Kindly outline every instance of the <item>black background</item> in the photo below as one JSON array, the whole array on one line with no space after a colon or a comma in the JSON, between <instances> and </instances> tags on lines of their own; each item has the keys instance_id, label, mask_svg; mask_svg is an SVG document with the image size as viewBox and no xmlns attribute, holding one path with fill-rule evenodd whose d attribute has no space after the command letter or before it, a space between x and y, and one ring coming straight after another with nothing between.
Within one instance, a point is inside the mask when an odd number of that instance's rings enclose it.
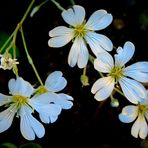
<instances>
[{"instance_id":1,"label":"black background","mask_svg":"<svg viewBox=\"0 0 148 148\"><path fill-rule=\"evenodd\" d=\"M49 39L48 32L56 26L67 25L63 20L61 16L61 11L50 1L39 10L32 19L28 16L23 26L27 44L30 54L43 81L45 80L49 73L55 70L61 70L68 83L66 88L62 91L74 97L73 107L69 110L63 110L58 119L55 123L47 125L44 124L46 130L46 134L42 139L36 138L33 142L40 144L44 148L56 148L60 147L69 148L123 148L127 147L140 148L141 142L139 138L135 138L131 136L130 132L132 124L124 124L119 121L118 116L124 106L130 104L126 99L118 95L116 95L120 103L119 108L114 108L110 107L110 99L104 102L97 102L93 97L90 91L93 84L99 77L98 73L94 69L91 63L88 64L88 69L87 74L89 78L90 85L86 87L82 87L80 80L80 75L82 74L82 70L77 67L70 68L67 62L68 55L72 42L61 48L50 48L47 43ZM148 39L147 24L141 21L141 15L148 11L148 8L146 4L146 0L90 0L75 0L75 3L83 6L86 10L86 20L95 11L99 9L104 9L113 15L114 20L110 26L99 32L107 36L112 40L115 47L123 46L126 41L130 41L134 43L136 47L136 51L131 63L138 61L143 61L148 59L148 48L147 43ZM28 6L31 0L0 0L0 31L11 34L22 17ZM20 53L18 59L20 63L18 66L19 70L19 75L34 85L37 81L33 71L26 58L20 35L18 33L17 43ZM20 132L19 125L20 122L18 118L14 118L12 126L6 131L0 134L0 143L9 142L16 144L17 146L29 142L23 138ZM15 77L12 71L6 71L0 70L0 92L8 95L8 88L7 84L9 79ZM58 2L66 9L71 6L70 0L59 0ZM34 6L40 4L42 0L36 0ZM38 116L36 113L35 116L38 120ZM121 28L117 27L121 24Z\"/></svg>"}]
</instances>

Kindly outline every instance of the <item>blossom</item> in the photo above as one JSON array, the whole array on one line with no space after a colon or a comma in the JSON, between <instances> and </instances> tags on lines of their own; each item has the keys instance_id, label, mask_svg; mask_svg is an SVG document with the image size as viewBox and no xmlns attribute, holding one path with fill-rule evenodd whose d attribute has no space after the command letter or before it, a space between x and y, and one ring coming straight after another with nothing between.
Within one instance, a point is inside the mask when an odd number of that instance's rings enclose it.
<instances>
[{"instance_id":1,"label":"blossom","mask_svg":"<svg viewBox=\"0 0 148 148\"><path fill-rule=\"evenodd\" d=\"M100 101L104 100L110 96L113 90L116 83L119 82L119 83L124 94L127 99L131 102L135 104L136 104L146 97L146 92L144 86L139 82L148 82L148 62L138 62L129 66L125 67L125 65L132 57L134 53L135 49L135 48L134 44L129 41L125 43L123 48L118 46L117 51L117 55L116 53L114 57L115 59L115 63L112 57L109 53L103 53L98 55L94 62L94 68L100 72L107 73L107 76L99 79L93 84L91 91L91 92L96 95L93 97L99 101Z\"/></svg>"},{"instance_id":2,"label":"blossom","mask_svg":"<svg viewBox=\"0 0 148 148\"><path fill-rule=\"evenodd\" d=\"M47 117L49 117L52 115L51 114L56 116L61 112L61 108L53 104L47 104L44 98L46 97L44 96L39 96L35 98L31 99L31 95L33 94L35 90L30 83L24 80L20 77L17 77L16 81L15 79L13 79L9 80L8 86L11 95L5 95L1 93L0 94L0 106L4 106L8 108L6 109L0 113L0 132L4 132L6 130L11 126L14 116L17 115L19 118L20 116L20 129L23 136L25 138L28 140L34 140L36 134L38 138L39 138L43 137L45 133L45 130L42 124L32 116L32 114L34 111L35 110L40 113L46 113ZM34 105L36 102L36 106Z\"/></svg>"},{"instance_id":3,"label":"blossom","mask_svg":"<svg viewBox=\"0 0 148 148\"><path fill-rule=\"evenodd\" d=\"M50 102L52 102L57 105L61 107L61 109L69 109L71 108L73 104L72 101L74 99L70 96L66 94L62 93L57 93L60 91L65 88L66 84L67 86L67 83L66 79L61 75L63 75L61 71L55 71L51 73L47 78L45 82L44 86L41 86L37 89L36 94L37 96L42 94L46 95L46 96Z\"/></svg>"},{"instance_id":4,"label":"blossom","mask_svg":"<svg viewBox=\"0 0 148 148\"><path fill-rule=\"evenodd\" d=\"M66 23L70 25L70 27L69 28L64 26L59 26L55 28L49 32L49 36L53 38L49 39L48 44L51 47L61 47L73 40L73 44L70 50L68 57L68 62L71 67L73 67L77 64L79 68L84 68L87 64L89 56L88 50L86 44L87 43L88 43L92 51L95 55L101 52L107 51L111 51L113 47L112 43L110 39L104 35L96 33L95 31L98 31L107 27L112 22L113 18L111 14L107 13L107 11L102 9L100 10L95 11L90 17L86 23L85 18L85 10L82 6L76 5L73 6L73 7L69 9L62 12L62 17Z\"/></svg>"},{"instance_id":5,"label":"blossom","mask_svg":"<svg viewBox=\"0 0 148 148\"><path fill-rule=\"evenodd\" d=\"M133 125L132 126L131 131L131 135L135 137L136 138L138 138L138 134L141 139L145 139L148 133L148 128L146 120L148 121L148 96L146 99L141 102L137 105L129 105L123 108L121 113L119 114L119 118L121 122L127 123L131 123L131 122L135 121Z\"/></svg>"},{"instance_id":6,"label":"blossom","mask_svg":"<svg viewBox=\"0 0 148 148\"><path fill-rule=\"evenodd\" d=\"M0 53L0 68L4 69L5 71L6 69L11 70L12 69L14 65L19 64L19 62L17 62L17 59L12 59L10 55L11 54L7 54L1 55Z\"/></svg>"}]
</instances>

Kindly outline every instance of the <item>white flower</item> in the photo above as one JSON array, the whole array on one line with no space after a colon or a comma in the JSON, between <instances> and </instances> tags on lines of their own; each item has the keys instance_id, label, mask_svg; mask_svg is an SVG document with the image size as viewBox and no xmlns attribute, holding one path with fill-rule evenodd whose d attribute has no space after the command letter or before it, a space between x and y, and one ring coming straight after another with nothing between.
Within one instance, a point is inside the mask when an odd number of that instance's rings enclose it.
<instances>
[{"instance_id":1,"label":"white flower","mask_svg":"<svg viewBox=\"0 0 148 148\"><path fill-rule=\"evenodd\" d=\"M61 107L61 109L69 109L71 108L73 104L72 102L73 98L70 96L66 94L62 93L57 93L60 91L65 88L66 84L67 86L67 82L66 79L61 75L63 75L61 71L55 71L51 73L47 78L45 82L45 85L44 86L40 86L37 90L37 94L41 94L46 95L46 96L51 104L52 101L55 105L57 105Z\"/></svg>"},{"instance_id":2,"label":"white flower","mask_svg":"<svg viewBox=\"0 0 148 148\"><path fill-rule=\"evenodd\" d=\"M20 77L19 77L15 80L16 79L11 79L8 84L9 89L11 96L8 96L0 93L0 106L6 105L8 108L2 112L0 114L0 132L4 132L6 130L11 126L13 119L15 115L20 116L20 129L23 136L28 140L33 140L35 139L35 135L40 138L44 136L45 132L43 125L32 116L33 111L35 110L41 114L46 113L46 115L48 118L52 115L51 114L54 116L59 114L61 110L61 108L51 104L47 104L47 101L45 101L44 96L38 96L35 100L34 98L32 99L30 98L31 96L34 92L35 91L31 84L24 80Z\"/></svg>"},{"instance_id":3,"label":"white flower","mask_svg":"<svg viewBox=\"0 0 148 148\"><path fill-rule=\"evenodd\" d=\"M116 83L119 82L119 83L124 94L127 99L131 102L135 104L136 104L146 97L146 92L144 86L140 83L138 82L148 82L148 62L138 62L127 67L125 67L125 64L131 59L133 55L135 50L135 46L130 42L126 42L123 48L119 47L118 46L117 53L116 55L115 53L115 64L112 57L109 53L102 53L98 55L94 62L94 68L100 72L107 73L108 73L107 77L104 77L97 80L93 85L91 91L95 96L95 100L96 98L99 102L100 101L104 100L110 96L113 90Z\"/></svg>"},{"instance_id":4,"label":"white flower","mask_svg":"<svg viewBox=\"0 0 148 148\"><path fill-rule=\"evenodd\" d=\"M121 122L128 123L130 123L134 121L135 119L135 121L131 129L131 134L136 138L138 138L138 134L141 139L145 139L148 133L148 128L146 120L148 121L148 96L145 100L136 106L137 105L129 105L123 108L121 113L119 114L119 118Z\"/></svg>"},{"instance_id":5,"label":"white flower","mask_svg":"<svg viewBox=\"0 0 148 148\"><path fill-rule=\"evenodd\" d=\"M89 56L88 50L86 44L87 42L95 55L106 50L111 51L113 47L112 43L109 38L101 34L98 34L93 31L96 31L101 30L107 27L111 23L113 18L111 14L107 13L107 11L102 9L100 10L95 11L90 17L86 23L85 18L85 10L82 6L74 5L73 7L69 9L62 12L62 16L65 22L70 25L70 29L64 26L60 26L55 28L49 32L49 36L53 38L49 39L48 44L51 47L61 47L65 45L69 42L74 39L73 44L70 50L68 58L68 62L71 67L74 67L77 63L79 68L84 68L87 64Z\"/></svg>"},{"instance_id":6,"label":"white flower","mask_svg":"<svg viewBox=\"0 0 148 148\"><path fill-rule=\"evenodd\" d=\"M0 55L0 68L1 68L5 70L11 70L14 66L15 65L20 63L16 61L18 60L16 59L12 59L10 55L11 54L3 54L5 55Z\"/></svg>"}]
</instances>

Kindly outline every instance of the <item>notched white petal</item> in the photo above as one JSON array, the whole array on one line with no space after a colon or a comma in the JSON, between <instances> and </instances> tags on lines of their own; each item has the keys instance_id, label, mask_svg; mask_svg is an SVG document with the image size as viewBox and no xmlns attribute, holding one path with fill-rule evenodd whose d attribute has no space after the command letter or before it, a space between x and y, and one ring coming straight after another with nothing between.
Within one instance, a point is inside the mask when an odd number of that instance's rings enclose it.
<instances>
[{"instance_id":1,"label":"notched white petal","mask_svg":"<svg viewBox=\"0 0 148 148\"><path fill-rule=\"evenodd\" d=\"M107 13L107 11L102 9L100 10L98 10L93 13L90 17L85 26L86 26L87 29L92 30L100 30L105 28L110 25L113 19L113 16L111 14Z\"/></svg>"},{"instance_id":2,"label":"notched white petal","mask_svg":"<svg viewBox=\"0 0 148 148\"><path fill-rule=\"evenodd\" d=\"M61 14L65 22L72 26L74 26L74 27L83 23L85 16L85 10L82 6L76 5L73 6L73 7L69 9L62 12L62 14Z\"/></svg>"},{"instance_id":3,"label":"notched white petal","mask_svg":"<svg viewBox=\"0 0 148 148\"><path fill-rule=\"evenodd\" d=\"M95 93L95 96L94 96L96 100L101 101L102 101L108 98L111 94L114 88L114 80L109 76L110 77L106 77L98 79L93 85L91 91L94 95Z\"/></svg>"},{"instance_id":4,"label":"notched white petal","mask_svg":"<svg viewBox=\"0 0 148 148\"><path fill-rule=\"evenodd\" d=\"M136 118L138 115L138 107L133 105L129 105L123 108L121 113L119 114L119 118L121 122L128 123L133 122Z\"/></svg>"},{"instance_id":5,"label":"notched white petal","mask_svg":"<svg viewBox=\"0 0 148 148\"><path fill-rule=\"evenodd\" d=\"M128 41L126 42L125 43L123 49L122 47L118 47L117 50L117 54L115 54L115 65L118 66L123 66L132 58L135 51L135 47L133 43Z\"/></svg>"},{"instance_id":6,"label":"notched white petal","mask_svg":"<svg viewBox=\"0 0 148 148\"><path fill-rule=\"evenodd\" d=\"M127 78L123 77L125 78L120 79L119 82L123 92L125 96L130 102L134 104L138 104L138 102L140 102L147 97L147 94L145 89L143 85L140 83L134 80Z\"/></svg>"},{"instance_id":7,"label":"notched white petal","mask_svg":"<svg viewBox=\"0 0 148 148\"><path fill-rule=\"evenodd\" d=\"M53 92L57 92L63 89L64 89L67 84L67 80L63 77L63 73L60 71L55 71L51 73L47 78L45 82L45 86L49 91Z\"/></svg>"},{"instance_id":8,"label":"notched white petal","mask_svg":"<svg viewBox=\"0 0 148 148\"><path fill-rule=\"evenodd\" d=\"M138 81L143 82L148 82L148 62L138 62L129 66L124 69L124 75L132 78Z\"/></svg>"}]
</instances>

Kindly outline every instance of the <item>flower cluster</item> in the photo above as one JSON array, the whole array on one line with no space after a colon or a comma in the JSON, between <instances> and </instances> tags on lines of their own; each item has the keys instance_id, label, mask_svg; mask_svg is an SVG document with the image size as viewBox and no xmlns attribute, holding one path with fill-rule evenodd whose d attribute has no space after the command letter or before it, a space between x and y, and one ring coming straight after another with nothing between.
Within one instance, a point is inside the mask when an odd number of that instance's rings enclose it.
<instances>
[{"instance_id":1,"label":"flower cluster","mask_svg":"<svg viewBox=\"0 0 148 148\"><path fill-rule=\"evenodd\" d=\"M45 130L43 126L38 120L33 117L33 112L37 111L42 122L47 124L55 122L60 114L62 109L69 109L73 106L72 100L74 99L70 96L66 94L62 93L56 93L61 90L65 87L67 83L66 79L62 76L62 72L58 71L55 71L48 76L46 81L45 82L45 86L40 86L39 88L35 89L31 84L20 77L17 77L16 80L14 79L9 80L8 87L9 87L10 95L5 95L1 93L0 94L0 106L4 106L5 110L0 113L0 132L4 132L6 130L11 126L14 116L20 117L20 129L23 136L25 138L28 140L33 140L35 139L35 135L40 138L44 136L45 132Z\"/></svg>"},{"instance_id":2,"label":"flower cluster","mask_svg":"<svg viewBox=\"0 0 148 148\"><path fill-rule=\"evenodd\" d=\"M89 85L89 80L86 74L86 70L89 60L93 64L94 68L100 75L99 77L92 86L91 91L97 101L103 101L110 97L111 99L112 106L116 107L119 105L119 101L113 97L114 93L118 93L125 97L132 105L125 106L119 115L119 119L121 122L128 123L135 121L130 132L135 138L139 137L144 140L148 134L148 128L147 124L148 118L148 92L143 84L143 83L148 82L148 61L137 62L128 66L129 61L133 56L135 51L135 47L133 43L129 41L126 41L123 46L116 49L116 53L113 58L111 52L113 49L113 42L106 36L97 32L109 26L113 20L113 16L104 9L98 10L91 15L87 21L85 20L86 12L82 6L74 5L70 8L66 10L59 5L55 0L52 0L58 8L63 9L61 14L63 19L70 27L62 26L56 27L49 32L50 39L48 41L49 47L56 47L54 48L62 47L72 41L73 43L68 56L68 64L72 67L77 66L81 69L83 69L83 74L80 79L83 85L85 86ZM70 109L73 105L73 97L64 93L59 92L66 87L67 83L61 71L54 71L48 76L44 84L43 83L38 73L31 57L29 54L25 39L22 25L31 9L35 1L32 0L26 12L12 34L0 49L0 69L7 70L13 69L14 74L16 75L16 79L10 79L8 83L9 95L7 95L0 93L0 106L2 111L0 113L0 133L5 131L10 128L11 125L15 116L20 118L20 131L24 138L28 140L34 140L36 135L39 138L43 137L46 132L42 123L49 124L55 122L63 109ZM19 76L17 69L17 64L19 64L16 58L16 39L18 31L20 32L24 49L28 60L40 84L41 85L36 88ZM46 0L34 8L30 14L32 18L44 3L48 2ZM40 122L33 116L36 112L42 122ZM10 49L13 49L13 55L10 54Z\"/></svg>"},{"instance_id":3,"label":"flower cluster","mask_svg":"<svg viewBox=\"0 0 148 148\"><path fill-rule=\"evenodd\" d=\"M72 68L77 64L79 68L85 68L88 63L90 53L88 52L88 48L86 44L88 44L92 52L95 56L94 61L94 68L100 73L102 77L97 80L93 85L91 89L91 93L95 94L94 98L98 101L102 101L110 97L112 98L113 92L117 90L126 97L129 102L136 105L131 105L124 108L122 112L119 116L119 119L123 122L129 123L136 119L137 115L138 117L132 128L131 134L137 138L139 133L140 138L144 139L148 133L148 128L144 116L148 119L147 110L148 112L148 97L146 89L141 83L148 82L148 62L138 62L133 64L129 66L126 66L127 62L132 58L135 51L135 47L133 43L129 41L125 42L124 47L118 47L114 56L114 61L110 52L113 48L113 44L111 40L106 36L95 32L105 28L110 25L113 19L112 15L105 10L98 10L93 13L90 17L86 23L85 18L85 9L81 6L75 5L70 9L62 11L62 17L66 23L67 23L71 26L69 28L62 26L57 27L50 31L49 32L50 40L49 38L48 45L51 47L61 47L65 45L73 39L73 44L70 50L68 57L68 63ZM88 80L86 74L81 77L86 79L88 85ZM116 104L115 106L119 106L119 101L114 99ZM105 77L102 73L106 74Z\"/></svg>"}]
</instances>

